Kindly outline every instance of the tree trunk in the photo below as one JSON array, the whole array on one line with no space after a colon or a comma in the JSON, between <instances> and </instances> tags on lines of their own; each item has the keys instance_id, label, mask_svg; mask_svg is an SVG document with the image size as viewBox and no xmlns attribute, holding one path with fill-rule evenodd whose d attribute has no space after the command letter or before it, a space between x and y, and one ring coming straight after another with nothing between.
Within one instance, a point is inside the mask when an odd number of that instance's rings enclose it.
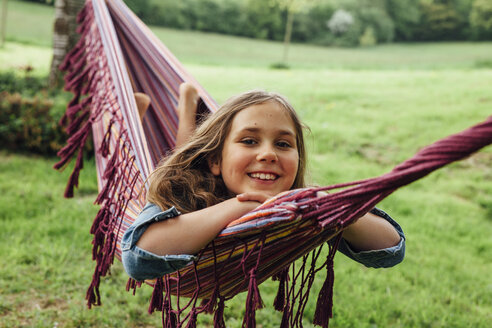
<instances>
[{"instance_id":1,"label":"tree trunk","mask_svg":"<svg viewBox=\"0 0 492 328\"><path fill-rule=\"evenodd\" d=\"M285 64L287 64L288 52L291 39L294 17L294 13L292 10L288 9L288 13L284 38L284 46L283 61L281 61Z\"/></svg>"},{"instance_id":2,"label":"tree trunk","mask_svg":"<svg viewBox=\"0 0 492 328\"><path fill-rule=\"evenodd\" d=\"M7 13L7 0L3 0L2 3L2 18L0 24L0 47L3 47L5 42L6 27Z\"/></svg>"},{"instance_id":3,"label":"tree trunk","mask_svg":"<svg viewBox=\"0 0 492 328\"><path fill-rule=\"evenodd\" d=\"M53 39L53 56L50 70L49 81L50 87L56 87L60 85L62 80L62 74L58 68L68 51L75 45L78 40L79 36L76 32L76 18L77 14L82 8L84 6L85 0L55 0L55 17Z\"/></svg>"}]
</instances>

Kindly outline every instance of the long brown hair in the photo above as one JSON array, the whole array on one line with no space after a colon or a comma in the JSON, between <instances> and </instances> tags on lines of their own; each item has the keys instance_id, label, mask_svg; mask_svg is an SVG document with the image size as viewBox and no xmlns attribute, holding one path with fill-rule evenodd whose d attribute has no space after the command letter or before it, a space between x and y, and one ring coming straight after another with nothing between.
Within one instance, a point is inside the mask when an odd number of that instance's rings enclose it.
<instances>
[{"instance_id":1,"label":"long brown hair","mask_svg":"<svg viewBox=\"0 0 492 328\"><path fill-rule=\"evenodd\" d=\"M173 206L183 213L191 212L214 205L229 198L230 194L221 177L214 176L211 172L209 166L210 161L220 161L223 145L228 134L234 118L238 112L248 107L272 101L278 104L287 111L293 121L296 132L296 139L299 158L299 162L297 174L291 189L304 187L305 183L304 178L306 166L306 154L303 133L304 126L299 119L294 109L284 97L276 93L254 90L239 95L229 99L219 110L212 114L199 126L186 144L177 149L160 163L150 177L150 185L147 195L147 200L165 209Z\"/></svg>"}]
</instances>

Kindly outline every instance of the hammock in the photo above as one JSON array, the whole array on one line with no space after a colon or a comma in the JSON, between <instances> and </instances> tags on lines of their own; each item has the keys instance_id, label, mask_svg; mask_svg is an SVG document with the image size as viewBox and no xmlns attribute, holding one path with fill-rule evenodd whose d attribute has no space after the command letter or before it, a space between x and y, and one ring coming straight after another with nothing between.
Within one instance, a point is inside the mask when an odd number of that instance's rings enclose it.
<instances>
[{"instance_id":1,"label":"hammock","mask_svg":"<svg viewBox=\"0 0 492 328\"><path fill-rule=\"evenodd\" d=\"M66 72L66 89L74 94L61 121L70 136L65 147L59 151L60 160L54 167L60 170L76 155L75 165L65 192L65 197L72 197L83 162L83 147L91 132L96 151L99 193L96 201L101 207L91 228L93 239L93 258L96 262L93 279L86 295L89 307L101 304L99 289L100 279L108 273L114 258L121 259L120 241L124 232L133 222L145 204L146 180L160 158L173 148L177 127L176 109L179 84L184 81L193 82L200 95L199 112L216 111L217 104L149 30L120 0L89 0L78 16L80 41L66 57L61 67ZM154 288L148 312L159 310L163 312L163 327L195 327L197 315L203 312L214 313L214 327L226 327L223 318L224 302L240 292L248 290L243 326L255 327L255 311L263 306L257 285L271 277L279 281L278 293L274 303L276 309L283 312L281 327L302 327L302 317L315 274L324 269L328 274L319 294L314 320L315 324L326 327L332 314L333 258L343 229L366 213L395 190L414 181L451 162L462 159L492 142L492 116L487 121L428 146L390 172L379 177L326 187L294 190L272 199L254 211L233 222L197 255L198 260L177 272L149 282ZM151 97L151 106L140 121L133 93L142 92ZM328 247L328 255L321 265L316 263L324 247ZM319 198L315 195L321 190L339 190ZM130 279L126 288L135 290L140 283ZM179 299L184 296L189 298L186 305Z\"/></svg>"}]
</instances>

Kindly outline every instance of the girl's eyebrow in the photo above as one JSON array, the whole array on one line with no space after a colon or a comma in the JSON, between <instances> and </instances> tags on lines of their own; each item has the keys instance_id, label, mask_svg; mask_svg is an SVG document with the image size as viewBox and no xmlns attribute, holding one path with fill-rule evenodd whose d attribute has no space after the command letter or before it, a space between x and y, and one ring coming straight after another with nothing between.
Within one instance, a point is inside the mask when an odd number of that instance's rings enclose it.
<instances>
[{"instance_id":1,"label":"girl's eyebrow","mask_svg":"<svg viewBox=\"0 0 492 328\"><path fill-rule=\"evenodd\" d=\"M262 128L252 127L246 127L239 131L239 133L244 132L249 132L256 133L262 130L260 129ZM283 130L278 130L278 133L281 135L285 135L295 137L296 135L295 133L289 130L285 130L281 129Z\"/></svg>"}]
</instances>

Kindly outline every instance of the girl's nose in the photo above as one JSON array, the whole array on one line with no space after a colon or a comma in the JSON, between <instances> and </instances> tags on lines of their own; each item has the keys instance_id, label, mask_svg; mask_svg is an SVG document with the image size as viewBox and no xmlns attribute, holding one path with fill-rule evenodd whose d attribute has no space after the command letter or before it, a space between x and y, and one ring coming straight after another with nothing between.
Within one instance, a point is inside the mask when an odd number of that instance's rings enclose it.
<instances>
[{"instance_id":1,"label":"girl's nose","mask_svg":"<svg viewBox=\"0 0 492 328\"><path fill-rule=\"evenodd\" d=\"M276 152L270 147L266 147L262 149L261 149L257 156L257 160L260 161L271 163L276 162L278 159Z\"/></svg>"}]
</instances>

